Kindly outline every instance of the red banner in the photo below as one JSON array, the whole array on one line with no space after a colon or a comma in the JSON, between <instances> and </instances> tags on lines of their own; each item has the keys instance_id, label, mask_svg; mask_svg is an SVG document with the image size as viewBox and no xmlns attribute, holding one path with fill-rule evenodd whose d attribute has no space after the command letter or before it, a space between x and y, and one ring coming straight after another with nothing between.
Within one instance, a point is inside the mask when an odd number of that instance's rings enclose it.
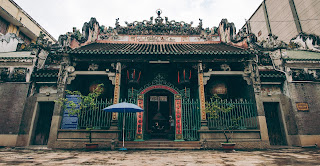
<instances>
[{"instance_id":1,"label":"red banner","mask_svg":"<svg viewBox=\"0 0 320 166\"><path fill-rule=\"evenodd\" d=\"M137 115L137 134L142 134L143 119L143 112L138 112ZM138 99L138 106L142 108L143 110L143 99Z\"/></svg>"},{"instance_id":2,"label":"red banner","mask_svg":"<svg viewBox=\"0 0 320 166\"><path fill-rule=\"evenodd\" d=\"M176 113L175 111L176 121L176 134L182 134L182 129L181 114L181 99L176 99L175 102L175 107Z\"/></svg>"}]
</instances>

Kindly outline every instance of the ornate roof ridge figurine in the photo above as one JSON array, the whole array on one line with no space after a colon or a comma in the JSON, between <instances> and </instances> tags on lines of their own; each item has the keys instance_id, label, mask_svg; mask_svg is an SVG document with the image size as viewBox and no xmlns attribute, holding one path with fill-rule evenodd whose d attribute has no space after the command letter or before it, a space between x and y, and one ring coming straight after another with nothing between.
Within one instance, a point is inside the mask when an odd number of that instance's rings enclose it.
<instances>
[{"instance_id":1,"label":"ornate roof ridge figurine","mask_svg":"<svg viewBox=\"0 0 320 166\"><path fill-rule=\"evenodd\" d=\"M150 21L144 20L142 22L136 21L129 23L125 21L126 26L120 26L119 23L119 19L116 19L116 26L114 30L117 34L136 35L201 35L204 30L202 26L202 19L199 19L199 25L196 27L192 27L193 22L187 23L183 21L178 22L174 20L170 20L166 16L163 20L162 16L161 18L162 10L157 8L156 13L158 15L153 21L153 17L150 17ZM206 31L206 33L211 33L211 31Z\"/></svg>"},{"instance_id":2,"label":"ornate roof ridge figurine","mask_svg":"<svg viewBox=\"0 0 320 166\"><path fill-rule=\"evenodd\" d=\"M115 26L113 27L100 26L96 18L92 17L89 22L85 22L81 30L73 28L73 32L68 32L65 34L59 36L58 44L61 50L67 50L76 48L94 42L98 40L115 41L140 41L140 39L134 39L127 37L130 35L139 35L152 36L145 40L156 38L156 40L151 41L166 41L171 42L176 41L171 39L165 40L162 39L166 38L170 38L170 36L181 36L185 37L189 36L193 36L192 41L220 41L218 32L216 27L212 28L203 28L202 19L199 19L199 25L194 27L193 26L193 20L189 23L182 21L169 20L168 17L161 17L162 12L161 8L156 10L157 17L155 19L152 15L149 20L137 21L129 22L125 21L126 26L121 26L119 17L115 19ZM152 35L164 35L167 37L162 37L158 40L158 38ZM190 39L182 39L186 41Z\"/></svg>"}]
</instances>

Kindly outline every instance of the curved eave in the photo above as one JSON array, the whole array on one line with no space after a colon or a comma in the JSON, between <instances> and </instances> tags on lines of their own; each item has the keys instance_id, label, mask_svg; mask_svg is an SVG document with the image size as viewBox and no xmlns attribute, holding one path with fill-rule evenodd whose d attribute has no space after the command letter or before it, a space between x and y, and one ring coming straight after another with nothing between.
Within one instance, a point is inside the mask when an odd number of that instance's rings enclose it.
<instances>
[{"instance_id":1,"label":"curved eave","mask_svg":"<svg viewBox=\"0 0 320 166\"><path fill-rule=\"evenodd\" d=\"M86 55L84 54L91 55L250 55L255 53L251 51L215 51L197 52L198 51L193 52L189 51L183 52L141 52L123 51L105 51L79 50L71 50L73 51L68 51L65 53L70 54L79 54Z\"/></svg>"},{"instance_id":2,"label":"curved eave","mask_svg":"<svg viewBox=\"0 0 320 166\"><path fill-rule=\"evenodd\" d=\"M288 58L284 60L287 61L320 61L320 59L298 59L292 58Z\"/></svg>"}]
</instances>

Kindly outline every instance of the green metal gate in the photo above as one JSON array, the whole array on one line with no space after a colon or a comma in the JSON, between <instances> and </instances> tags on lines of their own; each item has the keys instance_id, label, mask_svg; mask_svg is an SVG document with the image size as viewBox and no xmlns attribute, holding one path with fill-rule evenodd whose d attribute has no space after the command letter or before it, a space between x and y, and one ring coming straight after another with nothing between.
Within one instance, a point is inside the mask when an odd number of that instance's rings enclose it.
<instances>
[{"instance_id":1,"label":"green metal gate","mask_svg":"<svg viewBox=\"0 0 320 166\"><path fill-rule=\"evenodd\" d=\"M111 105L112 105L113 101L111 100L105 100L101 99L96 101L94 106L90 106L83 108L80 112L80 114L78 120L78 128L81 129L91 128L98 129L109 129L110 127L112 115L112 113L104 111L102 109Z\"/></svg>"},{"instance_id":2,"label":"green metal gate","mask_svg":"<svg viewBox=\"0 0 320 166\"><path fill-rule=\"evenodd\" d=\"M247 100L240 100L236 99L234 100L230 99L227 99L223 100L212 100L207 102L215 102L217 103L219 107L225 107L223 108L231 107L232 109L228 112L217 112L217 118L208 118L208 125L209 129L218 130L223 130L233 125L234 129L242 130L253 129L257 129L258 125L257 117L257 113L255 108L255 104L253 101Z\"/></svg>"},{"instance_id":3,"label":"green metal gate","mask_svg":"<svg viewBox=\"0 0 320 166\"><path fill-rule=\"evenodd\" d=\"M199 103L198 100L194 100L186 99L182 101L182 118L183 138L188 141L192 141L199 140L199 135L198 130L199 130L201 126L200 115Z\"/></svg>"}]
</instances>

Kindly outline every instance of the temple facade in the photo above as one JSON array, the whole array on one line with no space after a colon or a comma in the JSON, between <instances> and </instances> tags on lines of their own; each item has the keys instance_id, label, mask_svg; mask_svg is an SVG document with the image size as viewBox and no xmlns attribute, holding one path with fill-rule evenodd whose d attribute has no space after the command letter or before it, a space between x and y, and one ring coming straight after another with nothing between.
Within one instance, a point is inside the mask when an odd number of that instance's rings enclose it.
<instances>
[{"instance_id":1,"label":"temple facade","mask_svg":"<svg viewBox=\"0 0 320 166\"><path fill-rule=\"evenodd\" d=\"M25 81L24 93L26 100L22 106L23 114L19 122L16 142L2 146L47 145L51 148L64 149L81 149L89 139L101 148L116 148L124 137L130 148L155 148L160 146L183 149L218 148L228 134L239 149L263 149L275 145L301 146L319 143L319 130L305 123L306 119L313 120L309 123L317 125L313 118L319 118L316 105L300 96L301 90L298 86L306 88L312 98L318 95L312 93L312 86L301 82L295 85L296 81L308 81L315 85L318 80L317 53L310 53L310 60L302 60L300 52L285 49L286 45L275 39L263 44L257 42L254 35L247 33L237 34L233 23L223 19L217 28L203 28L201 19L196 27L192 23L180 22L161 16L162 11L157 9L156 16L147 20L137 21L121 26L118 18L113 28L100 25L95 18L85 23L81 31L76 28L72 31L60 36L57 44L52 45L40 35L34 47L35 60L31 63L33 70ZM77 105L82 102L77 94L87 95L103 83L102 92L94 104L82 107L78 114L70 114L71 107L67 104L63 106L54 101L63 98ZM145 110L139 113L108 113L101 109L120 102L128 102L136 104ZM213 103L220 108L226 108L227 111L219 112L213 116L206 108ZM312 68L299 70L299 63L302 62ZM7 81L4 73L1 77L3 87ZM125 135L122 135L123 119L125 119Z\"/></svg>"},{"instance_id":2,"label":"temple facade","mask_svg":"<svg viewBox=\"0 0 320 166\"><path fill-rule=\"evenodd\" d=\"M57 96L63 96L66 89L79 91L83 94L87 94L98 84L104 84L104 89L101 98L95 107L99 107L99 109L87 108L80 114L84 116L69 117L67 110L62 110L59 106L55 106L49 142L49 147L57 148L74 147L80 148L84 144L74 141L85 137L87 127L95 127L92 131L93 140L101 142L101 147L105 146L109 147L113 139L118 140L122 138L121 133L123 115L126 119L125 139L134 146L135 142L141 141L164 140L176 142L191 141L198 141L198 146L215 147L220 146L219 141L224 141L224 130L237 118L237 131L233 133L233 139L238 140L238 147L249 148L265 148L269 146L265 118L261 109L256 106L261 89L256 60L257 51L240 48L222 41L220 31L227 31L231 28L222 24L216 28L203 28L201 18L198 26L192 26L192 23L179 22L160 16L162 10L158 10L155 19L145 20L140 22L126 23L126 26L121 26L117 18L114 29L101 26L93 17L90 22L85 23L81 34L75 27L72 33L60 36L59 40L64 51L57 53L63 62L58 74ZM107 105L118 103L124 101L134 103L143 108L145 112L128 114L106 113L100 110ZM213 102L214 93L218 95L221 99L218 104L234 107L232 111L219 116L220 120L210 118L205 111L206 102ZM223 36L225 41L231 36ZM68 100L74 100L71 96Z\"/></svg>"}]
</instances>

